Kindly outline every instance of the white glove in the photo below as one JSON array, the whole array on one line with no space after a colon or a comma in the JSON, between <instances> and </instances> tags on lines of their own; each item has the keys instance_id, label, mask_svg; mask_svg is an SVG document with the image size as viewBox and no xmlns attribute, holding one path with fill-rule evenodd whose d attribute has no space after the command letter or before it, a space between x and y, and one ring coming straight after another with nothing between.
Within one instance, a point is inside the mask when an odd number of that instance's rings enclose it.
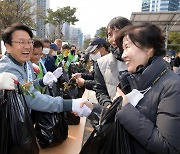
<instances>
[{"instance_id":1,"label":"white glove","mask_svg":"<svg viewBox=\"0 0 180 154\"><path fill-rule=\"evenodd\" d=\"M144 94L140 93L141 92L136 89L133 89L131 92L126 95L130 103L135 107L138 103L144 96Z\"/></svg>"},{"instance_id":2,"label":"white glove","mask_svg":"<svg viewBox=\"0 0 180 154\"><path fill-rule=\"evenodd\" d=\"M34 72L38 74L39 72L40 74L40 70L39 66L34 63L32 63L33 68Z\"/></svg>"},{"instance_id":3,"label":"white glove","mask_svg":"<svg viewBox=\"0 0 180 154\"><path fill-rule=\"evenodd\" d=\"M84 103L83 107L80 108L80 103L81 103L85 101L86 101L86 100L82 98L77 98L79 99L72 99L72 110L73 112L77 112L78 114L78 116L83 117L88 117L92 111L90 108L88 108Z\"/></svg>"},{"instance_id":4,"label":"white glove","mask_svg":"<svg viewBox=\"0 0 180 154\"><path fill-rule=\"evenodd\" d=\"M18 82L18 79L14 74L6 72L4 72L0 74L0 90L14 90L15 88L15 84L19 83Z\"/></svg>"},{"instance_id":5,"label":"white glove","mask_svg":"<svg viewBox=\"0 0 180 154\"><path fill-rule=\"evenodd\" d=\"M53 82L57 82L57 78L54 76L52 72L48 72L44 75L43 80L44 85L48 85L51 89L53 85Z\"/></svg>"},{"instance_id":6,"label":"white glove","mask_svg":"<svg viewBox=\"0 0 180 154\"><path fill-rule=\"evenodd\" d=\"M58 79L63 73L63 71L62 67L60 67L56 69L53 73L54 76Z\"/></svg>"}]
</instances>

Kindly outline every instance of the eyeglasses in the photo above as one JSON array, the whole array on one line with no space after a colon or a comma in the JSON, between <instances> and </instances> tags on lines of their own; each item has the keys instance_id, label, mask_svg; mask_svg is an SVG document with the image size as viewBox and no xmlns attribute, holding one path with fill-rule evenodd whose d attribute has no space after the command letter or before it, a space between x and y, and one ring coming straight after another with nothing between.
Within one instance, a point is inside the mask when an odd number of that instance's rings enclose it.
<instances>
[{"instance_id":1,"label":"eyeglasses","mask_svg":"<svg viewBox=\"0 0 180 154\"><path fill-rule=\"evenodd\" d=\"M34 44L34 42L35 41L31 40L27 42L23 41L12 41L13 43L17 43L21 46L25 46L27 43L29 46L33 46Z\"/></svg>"}]
</instances>

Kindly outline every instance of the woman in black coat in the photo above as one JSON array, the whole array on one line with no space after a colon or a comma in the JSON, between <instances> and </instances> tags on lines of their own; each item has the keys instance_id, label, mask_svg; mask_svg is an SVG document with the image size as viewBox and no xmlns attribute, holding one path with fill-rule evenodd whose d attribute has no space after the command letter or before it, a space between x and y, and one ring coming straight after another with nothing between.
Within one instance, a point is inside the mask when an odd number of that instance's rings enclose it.
<instances>
[{"instance_id":1,"label":"woman in black coat","mask_svg":"<svg viewBox=\"0 0 180 154\"><path fill-rule=\"evenodd\" d=\"M163 59L163 55L165 55L164 42L164 38L162 34L160 29L156 26L152 24L145 23L140 25L134 26L130 26L125 28L116 35L116 44L120 47L118 48L123 48L123 52L122 57L128 68L128 72L131 73L129 78L126 79L130 82L131 89L136 89L126 95L118 88L117 90L119 96L120 94L123 98L122 108L116 115L117 120L118 120L131 136L131 141L134 147L134 151L133 154L176 154L180 153L180 80L179 76L169 69Z\"/></svg>"}]
</instances>

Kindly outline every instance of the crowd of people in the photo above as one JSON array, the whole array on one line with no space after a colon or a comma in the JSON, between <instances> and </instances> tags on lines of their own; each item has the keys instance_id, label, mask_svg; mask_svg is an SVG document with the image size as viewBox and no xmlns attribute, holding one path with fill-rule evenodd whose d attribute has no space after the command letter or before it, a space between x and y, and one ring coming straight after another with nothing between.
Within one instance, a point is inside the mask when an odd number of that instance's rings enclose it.
<instances>
[{"instance_id":1,"label":"crowd of people","mask_svg":"<svg viewBox=\"0 0 180 154\"><path fill-rule=\"evenodd\" d=\"M21 24L15 24L5 29L2 35L2 39L6 48L6 52L0 61L0 90L16 90L18 81L22 85L28 82L32 82L29 91L35 95L34 99L31 95L24 94L27 105L29 109L46 112L56 112L71 111L80 116L90 117L95 112L100 114L104 108L108 109L116 98L122 97L121 108L115 115L116 119L123 127L131 137L130 140L133 154L155 154L176 154L180 153L180 107L179 103L180 95L180 78L179 74L180 62L180 55L177 51L177 56L174 61L173 68L169 67L168 63L164 59L166 53L163 34L159 27L150 23L142 23L138 25L133 25L128 19L119 16L112 19L107 26L107 41L100 37L93 38L82 56L77 49L75 45L62 44L62 39L56 39L53 43L46 39L34 39L33 34L31 29L25 25ZM41 87L48 86L52 88L54 83L65 73L70 80L74 80L80 87L95 91L98 104L94 104L85 99L80 98L72 99L64 99L60 96L54 97L39 92L35 87L37 85ZM72 64L77 64L83 59L87 65L84 55L88 55L88 61L92 61L93 70L84 72L71 72L69 71Z\"/></svg>"}]
</instances>

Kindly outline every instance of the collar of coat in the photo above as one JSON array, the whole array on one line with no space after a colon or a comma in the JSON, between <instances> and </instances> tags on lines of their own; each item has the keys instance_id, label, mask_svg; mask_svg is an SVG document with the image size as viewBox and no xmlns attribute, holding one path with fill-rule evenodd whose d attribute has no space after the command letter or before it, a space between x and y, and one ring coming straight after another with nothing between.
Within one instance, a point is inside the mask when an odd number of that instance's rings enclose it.
<instances>
[{"instance_id":1,"label":"collar of coat","mask_svg":"<svg viewBox=\"0 0 180 154\"><path fill-rule=\"evenodd\" d=\"M132 74L131 78L128 80L130 80L134 79L137 85L137 89L140 90L144 90L149 87L153 85L152 84L156 79L161 77L162 72L166 69L167 69L167 65L163 59L163 58L159 56L160 57L156 57L151 60L150 61L147 66L146 66L142 68L141 67L141 71L137 71L136 73Z\"/></svg>"},{"instance_id":2,"label":"collar of coat","mask_svg":"<svg viewBox=\"0 0 180 154\"><path fill-rule=\"evenodd\" d=\"M7 53L6 56L10 58L14 63L20 66L23 66L23 64L19 62L15 59L12 57L10 53Z\"/></svg>"}]
</instances>

